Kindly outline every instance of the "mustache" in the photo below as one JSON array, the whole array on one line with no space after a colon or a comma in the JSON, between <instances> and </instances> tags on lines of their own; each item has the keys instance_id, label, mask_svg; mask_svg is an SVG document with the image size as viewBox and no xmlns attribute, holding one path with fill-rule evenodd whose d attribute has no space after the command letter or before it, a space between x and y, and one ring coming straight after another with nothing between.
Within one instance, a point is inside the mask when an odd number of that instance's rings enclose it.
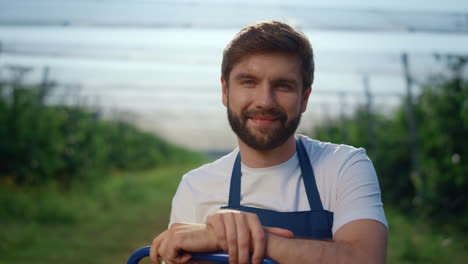
<instances>
[{"instance_id":1,"label":"mustache","mask_svg":"<svg viewBox=\"0 0 468 264\"><path fill-rule=\"evenodd\" d=\"M285 112L280 109L276 108L271 108L273 109L266 109L268 110L262 109L257 109L247 110L243 111L242 115L244 119L257 117L258 116L267 116L273 119L283 120L282 121L287 119L287 116Z\"/></svg>"}]
</instances>

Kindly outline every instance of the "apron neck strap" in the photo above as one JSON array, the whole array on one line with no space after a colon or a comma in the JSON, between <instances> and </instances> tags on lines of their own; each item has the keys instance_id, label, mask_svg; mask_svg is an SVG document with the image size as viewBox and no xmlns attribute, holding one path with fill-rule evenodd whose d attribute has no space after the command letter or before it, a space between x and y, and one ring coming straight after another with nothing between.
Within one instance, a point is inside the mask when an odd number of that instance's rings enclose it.
<instances>
[{"instance_id":1,"label":"apron neck strap","mask_svg":"<svg viewBox=\"0 0 468 264\"><path fill-rule=\"evenodd\" d=\"M236 158L232 172L231 176L230 189L228 206L229 208L238 207L240 206L241 183L241 163L240 150Z\"/></svg>"},{"instance_id":2,"label":"apron neck strap","mask_svg":"<svg viewBox=\"0 0 468 264\"><path fill-rule=\"evenodd\" d=\"M323 210L323 208L317 186L316 184L314 171L313 171L310 160L306 150L301 140L296 139L296 149L298 156L300 166L301 170L301 174L304 182L306 192L311 210Z\"/></svg>"}]
</instances>

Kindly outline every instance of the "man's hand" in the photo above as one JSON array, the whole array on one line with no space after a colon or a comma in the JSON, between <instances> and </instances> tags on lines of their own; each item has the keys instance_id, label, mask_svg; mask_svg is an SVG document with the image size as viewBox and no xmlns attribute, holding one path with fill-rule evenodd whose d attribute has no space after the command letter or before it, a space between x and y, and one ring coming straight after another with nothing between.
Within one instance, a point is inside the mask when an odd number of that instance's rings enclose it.
<instances>
[{"instance_id":1,"label":"man's hand","mask_svg":"<svg viewBox=\"0 0 468 264\"><path fill-rule=\"evenodd\" d=\"M159 257L162 257L166 263L173 263L178 264L187 263L192 257L189 252L207 252L223 250L229 253L230 263L234 264L241 263L250 263L250 255L253 251L252 264L258 264L264 259L268 235L270 233L283 237L290 238L294 237L293 232L279 228L267 228L263 227L255 214L231 210L220 210L220 211L207 217L206 224L177 223L173 224L170 228L156 237L153 241L150 253L150 258L154 264L160 264Z\"/></svg>"},{"instance_id":2,"label":"man's hand","mask_svg":"<svg viewBox=\"0 0 468 264\"><path fill-rule=\"evenodd\" d=\"M150 252L150 257L153 263L160 264L159 257L161 257L168 263L172 263L179 264L188 262L191 258L191 254L187 252L207 252L221 250L218 246L214 232L206 228L206 225L200 224L196 224L174 223L169 229L162 233L153 240L152 246Z\"/></svg>"},{"instance_id":3,"label":"man's hand","mask_svg":"<svg viewBox=\"0 0 468 264\"><path fill-rule=\"evenodd\" d=\"M261 263L265 255L267 235L266 232L270 232L285 237L294 237L293 233L287 230L279 228L264 228L261 224L256 214L232 210L221 210L216 213L208 216L206 222L207 229L214 230L217 240L218 246L223 250L229 253L229 259L231 264L235 263L246 264L250 263L257 264ZM252 251L252 259L249 258Z\"/></svg>"}]
</instances>

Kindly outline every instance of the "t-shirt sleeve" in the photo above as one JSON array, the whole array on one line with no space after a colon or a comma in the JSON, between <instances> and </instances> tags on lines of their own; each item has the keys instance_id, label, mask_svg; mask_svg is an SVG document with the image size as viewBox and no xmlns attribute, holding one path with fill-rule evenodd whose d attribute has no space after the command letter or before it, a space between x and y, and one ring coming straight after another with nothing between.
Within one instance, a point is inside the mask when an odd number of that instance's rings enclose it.
<instances>
[{"instance_id":1,"label":"t-shirt sleeve","mask_svg":"<svg viewBox=\"0 0 468 264\"><path fill-rule=\"evenodd\" d=\"M336 205L334 213L333 234L342 226L352 221L362 219L372 219L381 222L388 228L388 224L385 217L379 184L375 170L370 160L365 153L365 149L357 149L340 170L337 184Z\"/></svg>"},{"instance_id":2,"label":"t-shirt sleeve","mask_svg":"<svg viewBox=\"0 0 468 264\"><path fill-rule=\"evenodd\" d=\"M194 199L193 194L190 190L190 186L187 180L187 174L182 179L173 198L171 210L170 219L168 227L170 227L173 223L190 222L195 222L195 209L193 203Z\"/></svg>"}]
</instances>

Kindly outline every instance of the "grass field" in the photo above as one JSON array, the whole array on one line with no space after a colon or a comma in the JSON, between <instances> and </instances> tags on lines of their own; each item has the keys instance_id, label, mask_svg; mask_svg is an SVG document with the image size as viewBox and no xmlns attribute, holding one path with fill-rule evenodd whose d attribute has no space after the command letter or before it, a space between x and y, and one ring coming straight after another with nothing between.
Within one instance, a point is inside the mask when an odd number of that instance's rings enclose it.
<instances>
[{"instance_id":1,"label":"grass field","mask_svg":"<svg viewBox=\"0 0 468 264\"><path fill-rule=\"evenodd\" d=\"M50 191L39 190L14 190L3 188L0 192L1 213L0 240L0 263L32 264L47 263L89 264L98 263L125 263L130 253L137 248L150 244L153 238L167 225L170 208L170 202L181 176L196 165L187 165L180 167L169 167L143 172L118 173L92 186L81 186L67 193L56 192L53 187Z\"/></svg>"},{"instance_id":2,"label":"grass field","mask_svg":"<svg viewBox=\"0 0 468 264\"><path fill-rule=\"evenodd\" d=\"M170 202L181 176L196 165L166 167L143 172L121 172L106 178L90 186L79 186L66 193L57 191L52 185L48 190L24 189L16 189L11 186L3 186L0 190L0 263L30 264L49 263L85 264L104 263L125 263L130 253L137 248L150 244L152 238L167 226ZM390 225L389 257L387 263L467 263L468 257L466 239L462 233L456 232L449 234L440 232L424 220L406 217L396 210L387 207L387 215Z\"/></svg>"}]
</instances>

